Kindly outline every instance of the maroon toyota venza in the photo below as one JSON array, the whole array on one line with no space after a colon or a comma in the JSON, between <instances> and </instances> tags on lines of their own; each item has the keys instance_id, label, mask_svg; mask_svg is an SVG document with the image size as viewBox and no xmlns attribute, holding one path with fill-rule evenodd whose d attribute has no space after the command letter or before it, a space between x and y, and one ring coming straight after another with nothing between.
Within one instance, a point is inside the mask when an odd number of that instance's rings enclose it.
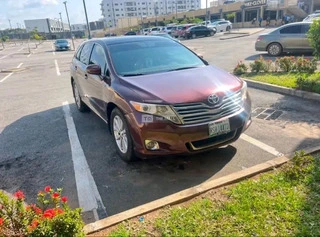
<instances>
[{"instance_id":1,"label":"maroon toyota venza","mask_svg":"<svg viewBox=\"0 0 320 237\"><path fill-rule=\"evenodd\" d=\"M224 146L237 140L241 134L247 129L251 122L251 104L247 89L246 83L233 75L209 64L196 54L178 42L167 38L151 36L136 36L128 37L118 37L88 40L82 43L75 53L71 67L71 82L77 107L81 112L90 108L108 124L116 145L119 156L126 161L130 161L137 157L146 157L179 154L191 154L206 151L213 148Z\"/></svg>"}]
</instances>

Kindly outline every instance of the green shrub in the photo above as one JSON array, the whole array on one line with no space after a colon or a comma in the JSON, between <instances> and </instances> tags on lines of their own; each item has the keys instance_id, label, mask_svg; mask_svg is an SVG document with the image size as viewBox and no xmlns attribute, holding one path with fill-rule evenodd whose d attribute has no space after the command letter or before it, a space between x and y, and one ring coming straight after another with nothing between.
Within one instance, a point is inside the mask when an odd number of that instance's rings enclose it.
<instances>
[{"instance_id":1,"label":"green shrub","mask_svg":"<svg viewBox=\"0 0 320 237\"><path fill-rule=\"evenodd\" d=\"M307 34L309 41L311 45L314 49L314 54L317 59L320 59L320 19L314 19Z\"/></svg>"},{"instance_id":2,"label":"green shrub","mask_svg":"<svg viewBox=\"0 0 320 237\"><path fill-rule=\"evenodd\" d=\"M71 210L67 203L67 197L61 197L61 189L54 190L49 186L47 186L44 191L39 192L37 197L38 203L27 205L24 203L25 197L23 192L19 190L14 194L14 198L10 198L0 190L0 236L39 237L37 236L50 237L55 237L62 236L67 237L80 236L84 236L83 228L84 224L81 217L81 209Z\"/></svg>"},{"instance_id":3,"label":"green shrub","mask_svg":"<svg viewBox=\"0 0 320 237\"><path fill-rule=\"evenodd\" d=\"M277 64L277 68L278 66L282 71L286 72L290 72L290 71L294 70L295 66L295 57L291 56L292 57L285 56L287 57L278 58L276 59L275 64Z\"/></svg>"},{"instance_id":4,"label":"green shrub","mask_svg":"<svg viewBox=\"0 0 320 237\"><path fill-rule=\"evenodd\" d=\"M241 75L247 72L248 68L241 60L234 69L233 72L235 75Z\"/></svg>"},{"instance_id":5,"label":"green shrub","mask_svg":"<svg viewBox=\"0 0 320 237\"><path fill-rule=\"evenodd\" d=\"M262 56L260 56L260 58L253 61L255 62L251 63L250 64L251 72L258 73L264 70L264 60Z\"/></svg>"},{"instance_id":6,"label":"green shrub","mask_svg":"<svg viewBox=\"0 0 320 237\"><path fill-rule=\"evenodd\" d=\"M314 78L316 79L311 78L307 78L306 76L299 75L296 81L297 87L298 89L311 92L320 93L320 78Z\"/></svg>"},{"instance_id":7,"label":"green shrub","mask_svg":"<svg viewBox=\"0 0 320 237\"><path fill-rule=\"evenodd\" d=\"M297 57L295 62L294 69L296 71L300 73L306 72L307 73L314 73L316 71L317 67L317 60L315 59L309 60L311 59L307 59L302 56L303 57Z\"/></svg>"}]
</instances>

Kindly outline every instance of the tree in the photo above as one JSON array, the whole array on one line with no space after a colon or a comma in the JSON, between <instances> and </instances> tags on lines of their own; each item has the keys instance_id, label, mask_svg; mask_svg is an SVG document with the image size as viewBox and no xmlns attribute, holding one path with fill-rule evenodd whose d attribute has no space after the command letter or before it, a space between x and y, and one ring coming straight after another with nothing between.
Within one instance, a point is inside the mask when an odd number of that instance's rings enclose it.
<instances>
[{"instance_id":1,"label":"tree","mask_svg":"<svg viewBox=\"0 0 320 237\"><path fill-rule=\"evenodd\" d=\"M5 48L4 43L5 42L9 39L9 37L5 35L6 36L3 36L1 37L2 47Z\"/></svg>"},{"instance_id":2,"label":"tree","mask_svg":"<svg viewBox=\"0 0 320 237\"><path fill-rule=\"evenodd\" d=\"M34 30L30 31L30 38L33 39L38 40L42 40L43 38L39 33L36 27L35 26Z\"/></svg>"},{"instance_id":3,"label":"tree","mask_svg":"<svg viewBox=\"0 0 320 237\"><path fill-rule=\"evenodd\" d=\"M314 49L314 54L317 59L320 59L320 19L314 19L307 34L309 41L311 45Z\"/></svg>"},{"instance_id":4,"label":"tree","mask_svg":"<svg viewBox=\"0 0 320 237\"><path fill-rule=\"evenodd\" d=\"M227 16L226 16L229 21L234 22L235 16L236 18L236 13L234 12L232 13L227 14Z\"/></svg>"}]
</instances>

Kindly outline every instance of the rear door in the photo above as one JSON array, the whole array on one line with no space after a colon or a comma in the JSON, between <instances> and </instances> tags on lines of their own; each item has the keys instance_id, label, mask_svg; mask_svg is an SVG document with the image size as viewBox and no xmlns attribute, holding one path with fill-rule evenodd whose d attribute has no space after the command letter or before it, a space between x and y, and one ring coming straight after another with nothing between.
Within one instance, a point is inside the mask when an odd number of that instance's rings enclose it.
<instances>
[{"instance_id":1,"label":"rear door","mask_svg":"<svg viewBox=\"0 0 320 237\"><path fill-rule=\"evenodd\" d=\"M300 24L296 24L292 25L289 25L281 29L280 28L279 34L280 32L280 40L283 47L285 51L292 50L299 50L301 49L302 39L306 37L305 34L302 33L302 25Z\"/></svg>"}]
</instances>

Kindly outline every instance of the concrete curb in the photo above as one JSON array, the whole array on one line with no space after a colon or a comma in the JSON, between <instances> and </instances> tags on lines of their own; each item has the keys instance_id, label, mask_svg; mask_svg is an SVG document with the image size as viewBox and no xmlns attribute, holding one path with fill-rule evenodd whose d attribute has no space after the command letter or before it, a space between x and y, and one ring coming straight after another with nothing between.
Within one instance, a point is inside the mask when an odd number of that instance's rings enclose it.
<instances>
[{"instance_id":1,"label":"concrete curb","mask_svg":"<svg viewBox=\"0 0 320 237\"><path fill-rule=\"evenodd\" d=\"M248 86L254 88L268 91L273 92L289 95L311 100L318 101L320 102L320 94L293 89L275 85L270 84L266 83L260 82L255 81L244 78L241 78L246 81Z\"/></svg>"},{"instance_id":2,"label":"concrete curb","mask_svg":"<svg viewBox=\"0 0 320 237\"><path fill-rule=\"evenodd\" d=\"M234 173L217 179L208 181L196 186L192 187L171 195L165 197L131 209L95 222L88 224L84 227L84 230L87 235L112 226L117 224L121 222L132 218L138 216L148 213L166 206L183 202L208 191L212 189L227 185L238 181L272 169L281 165L291 160L285 156L281 156L266 162ZM320 146L304 150L306 154L311 154L315 152L320 150Z\"/></svg>"},{"instance_id":3,"label":"concrete curb","mask_svg":"<svg viewBox=\"0 0 320 237\"><path fill-rule=\"evenodd\" d=\"M251 31L247 32L240 32L232 31L229 33L224 33L224 36L220 37L220 40L224 40L236 38L245 37L250 35L259 33L265 30L265 28L260 29L255 31L249 32Z\"/></svg>"}]
</instances>

